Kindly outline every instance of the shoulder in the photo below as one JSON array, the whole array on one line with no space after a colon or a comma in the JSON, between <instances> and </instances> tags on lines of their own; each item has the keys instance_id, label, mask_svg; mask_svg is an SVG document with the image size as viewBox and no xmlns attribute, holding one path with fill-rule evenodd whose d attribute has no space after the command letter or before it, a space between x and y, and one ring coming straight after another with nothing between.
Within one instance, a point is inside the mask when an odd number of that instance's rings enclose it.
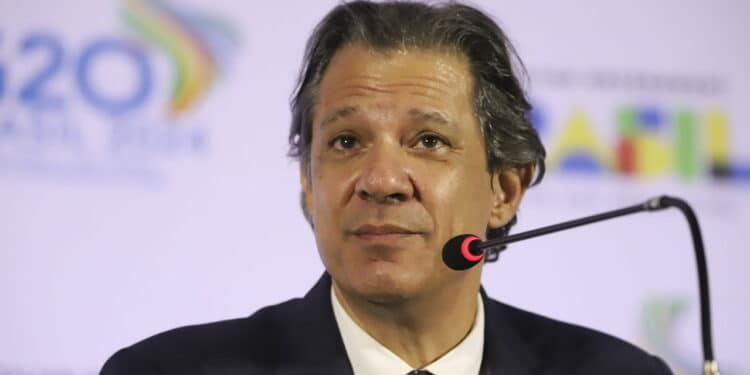
<instances>
[{"instance_id":1,"label":"shoulder","mask_svg":"<svg viewBox=\"0 0 750 375\"><path fill-rule=\"evenodd\" d=\"M546 369L564 369L563 373L593 374L597 373L620 374L632 373L647 374L671 374L671 372L661 359L647 353L634 345L616 337L588 328L563 322L530 312L490 299L486 299L486 307L492 312L508 322L506 327L512 327L514 338ZM486 319L494 319L489 314Z\"/></svg>"},{"instance_id":2,"label":"shoulder","mask_svg":"<svg viewBox=\"0 0 750 375\"><path fill-rule=\"evenodd\" d=\"M262 372L264 367L273 365L281 356L281 342L288 339L295 329L294 316L302 311L301 299L293 299L280 304L266 307L245 318L235 319L182 327L163 332L143 340L117 352L106 362L101 372L106 375L139 373L140 374L173 373L187 374L200 373L221 373L226 371L216 367L232 366L231 373L238 369L249 370L253 373Z\"/></svg>"}]
</instances>

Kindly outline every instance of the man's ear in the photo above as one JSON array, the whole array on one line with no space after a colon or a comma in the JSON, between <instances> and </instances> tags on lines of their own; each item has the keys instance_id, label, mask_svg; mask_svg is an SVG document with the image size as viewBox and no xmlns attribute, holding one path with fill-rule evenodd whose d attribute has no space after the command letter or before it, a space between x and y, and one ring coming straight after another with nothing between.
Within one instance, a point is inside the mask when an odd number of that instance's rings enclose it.
<instances>
[{"instance_id":1,"label":"man's ear","mask_svg":"<svg viewBox=\"0 0 750 375\"><path fill-rule=\"evenodd\" d=\"M301 197L300 201L302 210L305 217L312 227L313 224L312 218L314 206L313 204L311 186L309 179L306 173L304 168L301 168L300 171Z\"/></svg>"},{"instance_id":2,"label":"man's ear","mask_svg":"<svg viewBox=\"0 0 750 375\"><path fill-rule=\"evenodd\" d=\"M493 198L488 227L492 230L506 225L515 215L525 192L531 183L534 173L534 168L532 164L527 166L513 167L503 167L493 172L491 182L492 194Z\"/></svg>"}]
</instances>

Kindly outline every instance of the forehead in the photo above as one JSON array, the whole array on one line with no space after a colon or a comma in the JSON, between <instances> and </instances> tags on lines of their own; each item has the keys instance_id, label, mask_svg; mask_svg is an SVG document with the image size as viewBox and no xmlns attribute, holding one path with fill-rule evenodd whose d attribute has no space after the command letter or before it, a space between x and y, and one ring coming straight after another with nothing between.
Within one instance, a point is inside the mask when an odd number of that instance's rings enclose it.
<instances>
[{"instance_id":1,"label":"forehead","mask_svg":"<svg viewBox=\"0 0 750 375\"><path fill-rule=\"evenodd\" d=\"M406 112L413 113L415 108L406 108L413 105L419 109L434 109L449 114L470 111L472 107L471 102L472 79L467 59L461 54L434 50L414 49L401 49L385 51L376 50L360 44L354 44L343 47L337 51L328 66L321 81L314 119L315 124L319 124L327 112L338 109L356 107L352 103L370 102L372 109L385 109L384 107L403 107Z\"/></svg>"}]
</instances>

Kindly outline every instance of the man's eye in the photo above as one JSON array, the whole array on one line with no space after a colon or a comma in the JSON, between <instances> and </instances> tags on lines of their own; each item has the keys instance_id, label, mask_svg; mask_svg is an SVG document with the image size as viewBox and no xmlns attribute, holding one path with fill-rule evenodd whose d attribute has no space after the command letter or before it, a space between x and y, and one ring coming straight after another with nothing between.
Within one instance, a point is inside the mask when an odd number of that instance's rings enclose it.
<instances>
[{"instance_id":1,"label":"man's eye","mask_svg":"<svg viewBox=\"0 0 750 375\"><path fill-rule=\"evenodd\" d=\"M358 142L355 136L349 135L340 135L333 139L331 143L332 147L337 150L348 150L354 148Z\"/></svg>"},{"instance_id":2,"label":"man's eye","mask_svg":"<svg viewBox=\"0 0 750 375\"><path fill-rule=\"evenodd\" d=\"M440 136L430 134L426 134L419 137L416 147L418 148L431 149L439 148L448 145Z\"/></svg>"}]
</instances>

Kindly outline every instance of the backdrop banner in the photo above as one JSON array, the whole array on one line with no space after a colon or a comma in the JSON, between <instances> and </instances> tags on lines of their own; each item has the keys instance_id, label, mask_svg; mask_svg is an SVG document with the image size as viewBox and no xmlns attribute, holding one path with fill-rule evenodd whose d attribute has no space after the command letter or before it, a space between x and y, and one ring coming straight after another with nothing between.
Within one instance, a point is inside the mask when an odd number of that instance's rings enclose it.
<instances>
[{"instance_id":1,"label":"backdrop banner","mask_svg":"<svg viewBox=\"0 0 750 375\"><path fill-rule=\"evenodd\" d=\"M30 0L0 2L0 319L0 374L95 374L109 355L119 348L168 328L250 315L260 307L303 295L323 271L312 234L299 208L299 166L286 156L290 99L300 67L305 41L315 25L338 1L259 2L188 0ZM704 230L712 291L715 349L724 374L750 374L746 339L750 336L749 251L742 233L750 228L750 52L747 23L750 3L733 1L706 2L660 1L603 2L584 0L542 5L525 1L474 0L474 4L492 14L509 34L528 71L527 87L534 105L533 120L547 146L549 171L543 183L527 192L514 233L631 204L662 194L679 196L693 204ZM663 357L678 374L699 374L701 363L697 278L687 223L675 209L638 215L511 245L497 263L485 266L483 284L492 296L525 309L611 333Z\"/></svg>"}]
</instances>

